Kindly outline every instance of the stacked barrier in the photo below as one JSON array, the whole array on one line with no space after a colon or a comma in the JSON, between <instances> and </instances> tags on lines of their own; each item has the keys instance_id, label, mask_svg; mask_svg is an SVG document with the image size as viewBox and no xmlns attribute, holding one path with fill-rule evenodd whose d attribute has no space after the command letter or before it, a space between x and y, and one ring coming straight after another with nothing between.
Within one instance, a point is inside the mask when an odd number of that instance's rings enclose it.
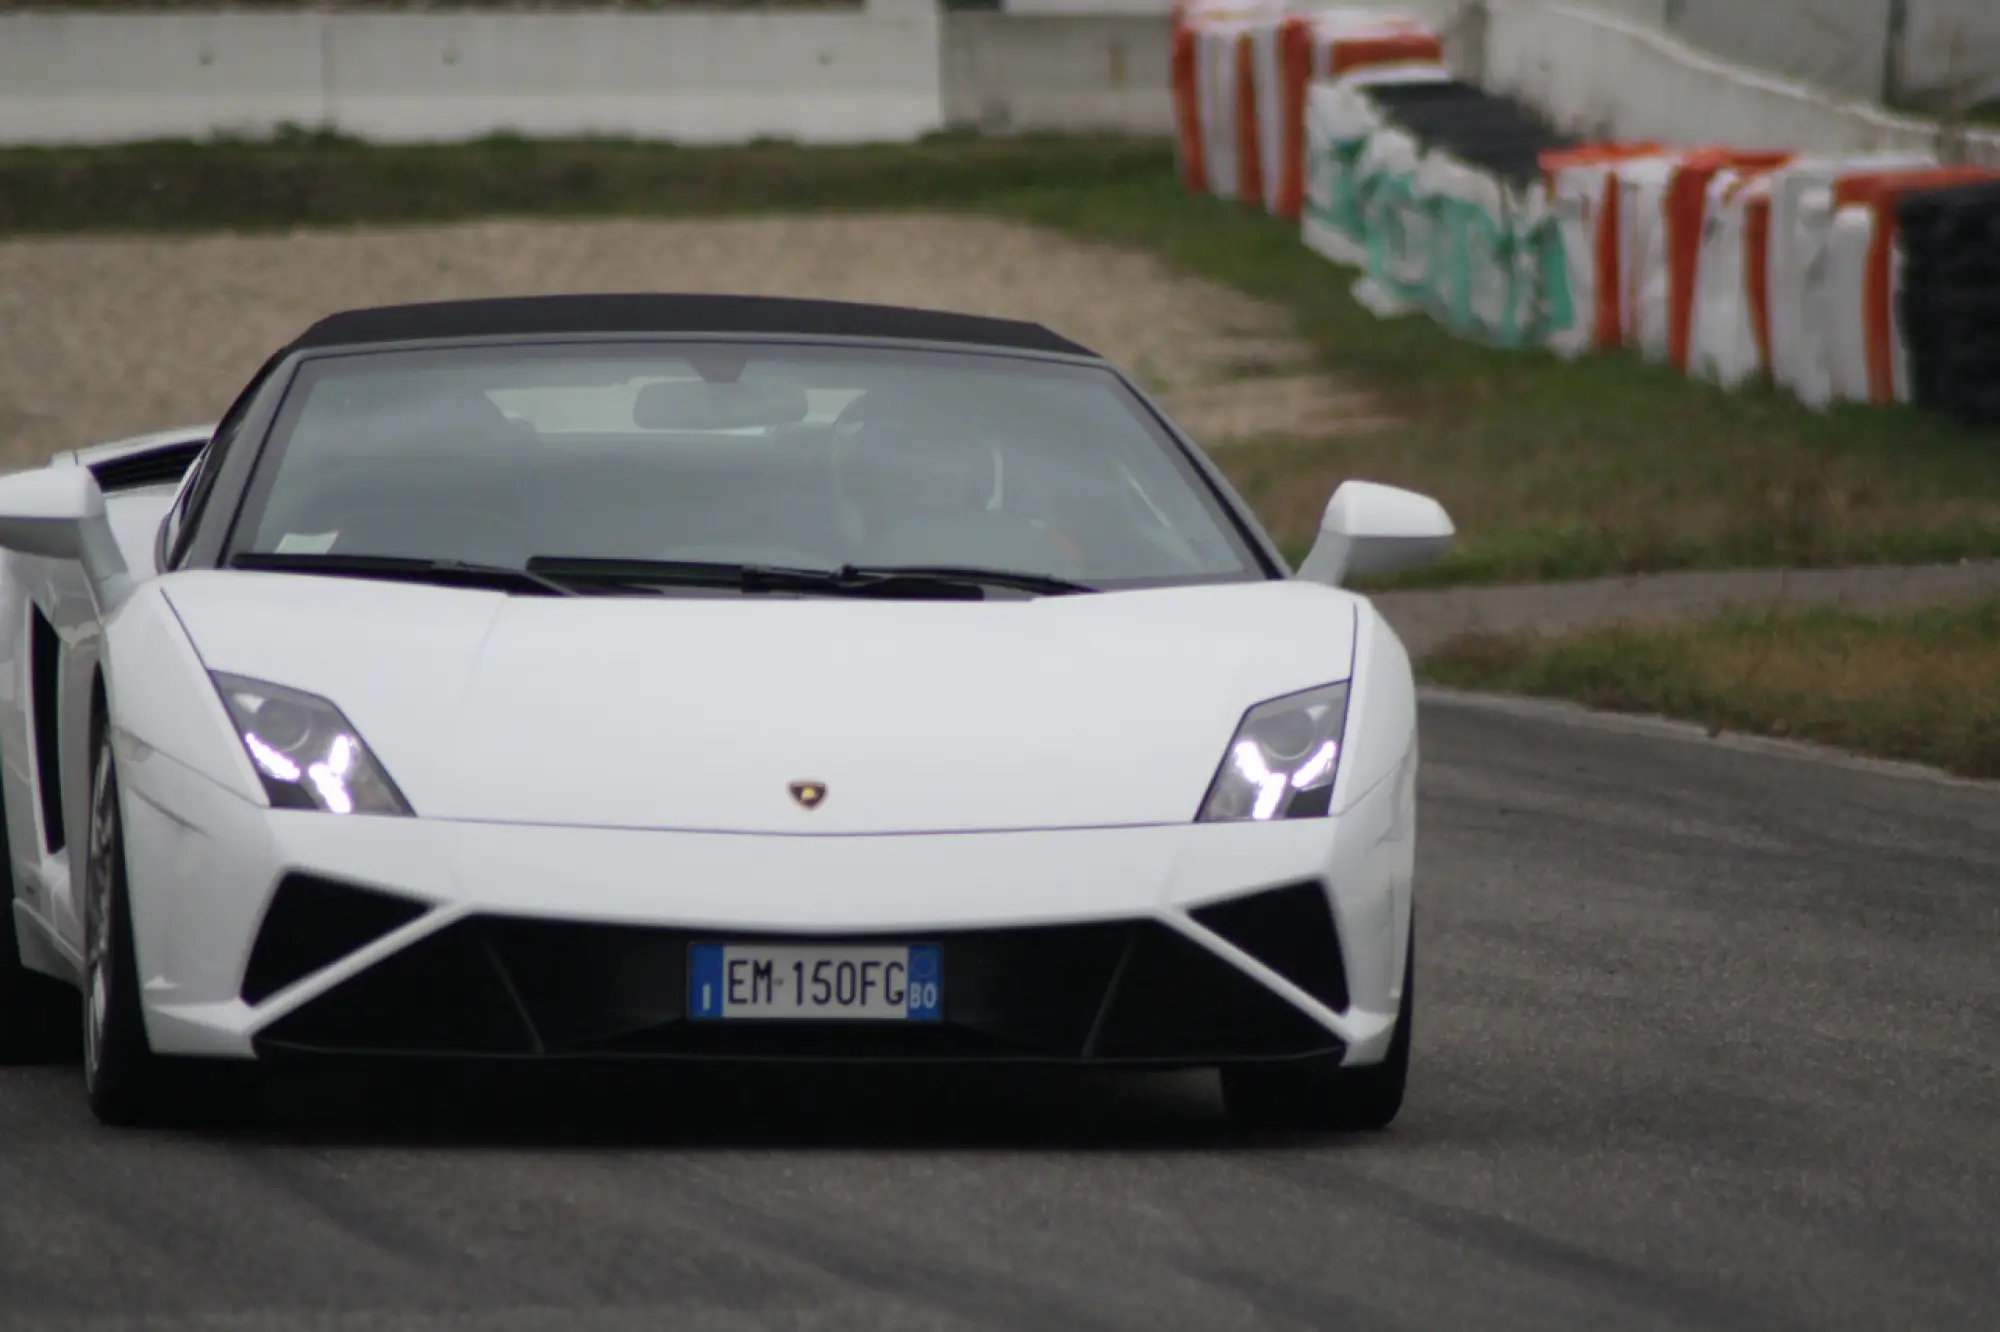
<instances>
[{"instance_id":1,"label":"stacked barrier","mask_svg":"<svg viewBox=\"0 0 2000 1332\"><path fill-rule=\"evenodd\" d=\"M1462 334L1512 348L1572 341L1580 315L1573 296L1560 222L1543 183L1543 155L1570 145L1505 98L1495 98L1432 67L1402 65L1377 68L1313 86L1307 108L1308 166L1301 225L1305 243L1332 258L1364 269L1355 297L1382 315L1422 310Z\"/></svg>"},{"instance_id":2,"label":"stacked barrier","mask_svg":"<svg viewBox=\"0 0 2000 1332\"><path fill-rule=\"evenodd\" d=\"M1901 232L1900 321L1907 340L1907 369L1913 399L1921 405L1945 410L1972 427L2000 427L2000 183L1990 182L1906 194L1894 204Z\"/></svg>"},{"instance_id":3,"label":"stacked barrier","mask_svg":"<svg viewBox=\"0 0 2000 1332\"><path fill-rule=\"evenodd\" d=\"M1459 334L1510 348L1544 348L1566 357L1619 349L1729 389L1771 382L1810 404L1920 402L1983 424L2000 424L2000 167L1942 167L1925 151L1825 156L1720 144L1582 143L1554 132L1520 104L1452 77L1437 33L1406 12L1372 7L1293 8L1292 0L1184 0L1174 15L1174 87L1182 178L1188 188L1296 220L1306 246L1359 272L1354 298L1385 318L1422 311Z\"/></svg>"},{"instance_id":4,"label":"stacked barrier","mask_svg":"<svg viewBox=\"0 0 2000 1332\"><path fill-rule=\"evenodd\" d=\"M1395 10L1350 6L1294 8L1284 0L1180 0L1171 17L1171 62L1179 171L1187 188L1296 219L1303 194L1306 92L1313 80L1381 66L1421 63L1437 68L1444 58L1441 36L1415 17Z\"/></svg>"},{"instance_id":5,"label":"stacked barrier","mask_svg":"<svg viewBox=\"0 0 2000 1332\"><path fill-rule=\"evenodd\" d=\"M1299 218L1304 194L1305 118L1309 88L1316 79L1335 78L1360 70L1412 65L1436 69L1443 65L1442 41L1436 33L1412 16L1371 10L1338 9L1291 15L1255 35L1260 122L1265 158L1266 208L1284 218Z\"/></svg>"},{"instance_id":6,"label":"stacked barrier","mask_svg":"<svg viewBox=\"0 0 2000 1332\"><path fill-rule=\"evenodd\" d=\"M1811 405L1907 402L1917 398L1906 305L1905 204L1914 209L1927 243L1952 244L1922 201L1999 176L1992 168L1942 168L1921 153L1835 158L1724 148L1667 148L1650 145L1594 147L1548 160L1552 206L1569 221L1562 229L1576 298L1594 307L1590 348L1625 348L1727 388L1772 381ZM1919 273L1950 272L1955 261L1927 257ZM2000 305L1992 322L2000 340Z\"/></svg>"}]
</instances>

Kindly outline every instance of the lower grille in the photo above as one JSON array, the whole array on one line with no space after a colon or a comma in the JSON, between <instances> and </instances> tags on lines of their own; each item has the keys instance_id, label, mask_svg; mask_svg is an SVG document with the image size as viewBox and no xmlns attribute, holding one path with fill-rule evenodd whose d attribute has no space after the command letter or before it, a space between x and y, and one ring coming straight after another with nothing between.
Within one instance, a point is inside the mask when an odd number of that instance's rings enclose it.
<instances>
[{"instance_id":1,"label":"lower grille","mask_svg":"<svg viewBox=\"0 0 2000 1332\"><path fill-rule=\"evenodd\" d=\"M1322 884L1305 882L1214 903L1190 912L1195 921L1246 952L1335 1011L1343 1011L1349 1007L1348 987L1335 924Z\"/></svg>"},{"instance_id":2,"label":"lower grille","mask_svg":"<svg viewBox=\"0 0 2000 1332\"><path fill-rule=\"evenodd\" d=\"M240 995L247 1003L258 1004L278 991L420 917L426 909L425 905L396 895L301 874L286 875L272 897L247 964Z\"/></svg>"},{"instance_id":3,"label":"lower grille","mask_svg":"<svg viewBox=\"0 0 2000 1332\"><path fill-rule=\"evenodd\" d=\"M1341 1049L1338 1038L1226 962L1162 924L1135 922L900 935L892 939L840 936L840 943L931 942L943 947L943 1020L935 1023L695 1022L686 1018L687 952L693 942L803 941L797 936L716 933L483 916L456 922L307 1002L259 1033L259 1052L639 1059L1108 1062L1170 1065L1295 1056Z\"/></svg>"}]
</instances>

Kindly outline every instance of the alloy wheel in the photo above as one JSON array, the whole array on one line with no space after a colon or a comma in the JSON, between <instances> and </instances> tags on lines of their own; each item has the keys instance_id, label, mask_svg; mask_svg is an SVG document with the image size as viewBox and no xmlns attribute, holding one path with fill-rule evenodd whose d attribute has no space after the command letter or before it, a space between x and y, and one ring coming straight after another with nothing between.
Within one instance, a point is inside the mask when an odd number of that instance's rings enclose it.
<instances>
[{"instance_id":1,"label":"alloy wheel","mask_svg":"<svg viewBox=\"0 0 2000 1332\"><path fill-rule=\"evenodd\" d=\"M84 1025L84 1070L87 1087L95 1087L99 1076L103 1045L111 1008L114 967L115 860L118 831L117 805L108 740L99 749L94 775L85 875L86 935Z\"/></svg>"}]
</instances>

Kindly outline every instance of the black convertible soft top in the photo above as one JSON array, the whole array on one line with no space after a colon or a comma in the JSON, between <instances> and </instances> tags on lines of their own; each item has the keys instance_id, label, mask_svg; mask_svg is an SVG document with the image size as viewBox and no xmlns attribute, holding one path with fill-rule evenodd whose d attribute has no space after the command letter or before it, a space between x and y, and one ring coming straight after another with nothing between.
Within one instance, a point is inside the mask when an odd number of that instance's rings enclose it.
<instances>
[{"instance_id":1,"label":"black convertible soft top","mask_svg":"<svg viewBox=\"0 0 2000 1332\"><path fill-rule=\"evenodd\" d=\"M961 344L990 348L1088 356L1096 354L1036 323L866 303L730 295L629 293L492 298L355 309L327 316L307 329L292 345L301 349L429 340L604 334L690 334L841 337Z\"/></svg>"}]
</instances>

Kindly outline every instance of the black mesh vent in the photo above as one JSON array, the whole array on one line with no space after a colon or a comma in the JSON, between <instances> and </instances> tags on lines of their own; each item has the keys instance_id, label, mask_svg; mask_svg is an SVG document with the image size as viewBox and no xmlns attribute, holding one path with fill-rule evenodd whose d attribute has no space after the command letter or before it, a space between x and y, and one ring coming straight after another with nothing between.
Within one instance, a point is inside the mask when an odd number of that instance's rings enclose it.
<instances>
[{"instance_id":1,"label":"black mesh vent","mask_svg":"<svg viewBox=\"0 0 2000 1332\"><path fill-rule=\"evenodd\" d=\"M478 1055L530 1054L536 1051L536 1041L494 960L488 939L476 921L460 921L419 940L279 1019L259 1037L282 1046L374 1053Z\"/></svg>"},{"instance_id":2,"label":"black mesh vent","mask_svg":"<svg viewBox=\"0 0 2000 1332\"><path fill-rule=\"evenodd\" d=\"M1472 84L1457 80L1436 81L1369 85L1366 96L1383 106L1400 110L1409 105L1427 103L1480 101L1486 97L1484 90Z\"/></svg>"},{"instance_id":3,"label":"black mesh vent","mask_svg":"<svg viewBox=\"0 0 2000 1332\"><path fill-rule=\"evenodd\" d=\"M1135 934L1093 1046L1093 1055L1108 1059L1170 1058L1195 1062L1242 1057L1293 1055L1341 1047L1338 1039L1292 1005L1196 943L1165 927L1151 926Z\"/></svg>"},{"instance_id":4,"label":"black mesh vent","mask_svg":"<svg viewBox=\"0 0 2000 1332\"><path fill-rule=\"evenodd\" d=\"M935 1023L697 1022L686 1018L687 954L691 943L795 938L476 916L453 924L311 1000L258 1035L260 1049L322 1052L776 1060L1132 1061L1168 1065L1302 1054L1340 1048L1335 1036L1210 952L1156 922L1125 922L873 938L842 935L840 943L931 942L943 947L943 1020Z\"/></svg>"},{"instance_id":5,"label":"black mesh vent","mask_svg":"<svg viewBox=\"0 0 2000 1332\"><path fill-rule=\"evenodd\" d=\"M179 483L206 443L200 440L151 450L134 455L89 465L101 491L108 492L133 489L147 486Z\"/></svg>"},{"instance_id":6,"label":"black mesh vent","mask_svg":"<svg viewBox=\"0 0 2000 1332\"><path fill-rule=\"evenodd\" d=\"M31 686L33 717L33 738L43 831L48 851L52 854L64 850L66 838L61 789L59 723L60 642L53 626L37 605L31 608Z\"/></svg>"},{"instance_id":7,"label":"black mesh vent","mask_svg":"<svg viewBox=\"0 0 2000 1332\"><path fill-rule=\"evenodd\" d=\"M495 918L475 923L525 1011L532 1015L533 1041L544 1049L575 1049L607 1044L682 1018L686 985L686 943L675 933L592 924Z\"/></svg>"},{"instance_id":8,"label":"black mesh vent","mask_svg":"<svg viewBox=\"0 0 2000 1332\"><path fill-rule=\"evenodd\" d=\"M1349 1008L1349 996L1338 936L1323 887L1312 881L1212 904L1189 913L1199 924L1223 937L1337 1012Z\"/></svg>"},{"instance_id":9,"label":"black mesh vent","mask_svg":"<svg viewBox=\"0 0 2000 1332\"><path fill-rule=\"evenodd\" d=\"M247 966L240 994L248 1003L256 1003L419 917L426 909L422 904L394 895L294 873L281 882L270 903Z\"/></svg>"}]
</instances>

